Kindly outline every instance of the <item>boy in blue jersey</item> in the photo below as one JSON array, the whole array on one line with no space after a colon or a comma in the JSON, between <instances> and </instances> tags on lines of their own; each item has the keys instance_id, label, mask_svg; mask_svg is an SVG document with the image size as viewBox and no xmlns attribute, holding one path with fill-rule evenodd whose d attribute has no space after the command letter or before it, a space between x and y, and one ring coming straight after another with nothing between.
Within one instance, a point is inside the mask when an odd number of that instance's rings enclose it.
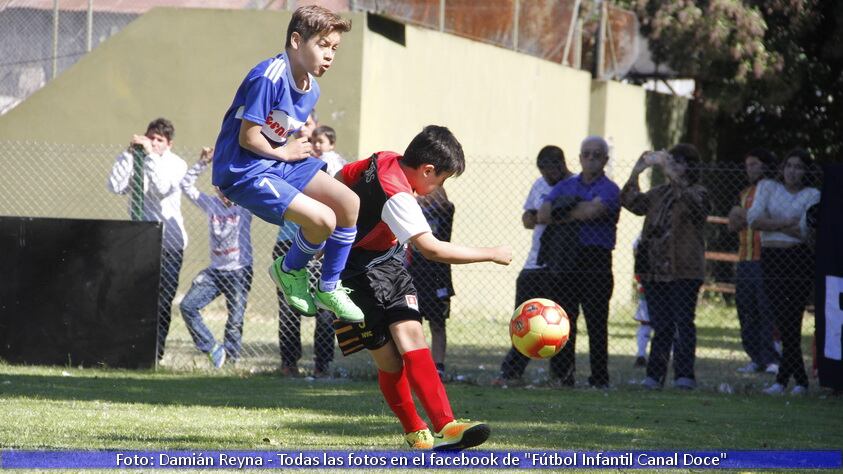
<instances>
[{"instance_id":1,"label":"boy in blue jersey","mask_svg":"<svg viewBox=\"0 0 843 474\"><path fill-rule=\"evenodd\" d=\"M350 31L351 22L322 7L308 6L295 11L288 27L285 52L260 63L250 71L238 89L231 105L225 115L215 149L217 153L213 163L213 182L228 198L264 220L281 226L285 219L300 225L291 250L271 264L269 272L290 306L304 315L314 316L317 306L333 312L344 321L363 321L363 313L351 300L339 279L355 237L359 200L354 192L324 172L325 162L311 156L312 148L306 138L296 138L292 135L305 123L319 98L319 87L314 77L321 77L330 67L344 32ZM321 276L314 294L310 292L306 264L317 252L325 249Z\"/></svg>"}]
</instances>

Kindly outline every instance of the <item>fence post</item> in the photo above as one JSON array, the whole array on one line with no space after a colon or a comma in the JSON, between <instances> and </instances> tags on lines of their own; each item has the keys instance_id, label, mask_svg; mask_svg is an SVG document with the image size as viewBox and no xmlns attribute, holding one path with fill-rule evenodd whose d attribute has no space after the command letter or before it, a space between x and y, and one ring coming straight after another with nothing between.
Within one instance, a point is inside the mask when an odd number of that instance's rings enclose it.
<instances>
[{"instance_id":1,"label":"fence post","mask_svg":"<svg viewBox=\"0 0 843 474\"><path fill-rule=\"evenodd\" d=\"M92 38L93 16L93 0L88 0L87 16L86 27L87 31L86 42L86 52L90 52L92 48Z\"/></svg>"},{"instance_id":2,"label":"fence post","mask_svg":"<svg viewBox=\"0 0 843 474\"><path fill-rule=\"evenodd\" d=\"M53 0L53 32L52 55L52 79L55 79L57 75L57 65L58 47L59 13L59 0Z\"/></svg>"},{"instance_id":3,"label":"fence post","mask_svg":"<svg viewBox=\"0 0 843 474\"><path fill-rule=\"evenodd\" d=\"M520 0L514 0L514 14L513 37L513 49L518 52L520 17Z\"/></svg>"},{"instance_id":4,"label":"fence post","mask_svg":"<svg viewBox=\"0 0 843 474\"><path fill-rule=\"evenodd\" d=\"M144 162L145 152L143 148L139 146L132 146L133 166L133 172L130 184L130 199L131 205L130 218L134 221L139 221L143 219L144 183Z\"/></svg>"},{"instance_id":5,"label":"fence post","mask_svg":"<svg viewBox=\"0 0 843 474\"><path fill-rule=\"evenodd\" d=\"M439 30L440 32L444 32L445 19L445 12L446 0L440 0L439 17Z\"/></svg>"}]
</instances>

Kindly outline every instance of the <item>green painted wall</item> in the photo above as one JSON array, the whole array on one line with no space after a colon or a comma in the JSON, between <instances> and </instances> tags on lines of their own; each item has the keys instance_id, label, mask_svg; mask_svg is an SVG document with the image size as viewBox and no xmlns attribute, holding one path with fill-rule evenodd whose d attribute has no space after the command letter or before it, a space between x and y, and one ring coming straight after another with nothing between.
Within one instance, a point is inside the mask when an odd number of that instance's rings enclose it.
<instances>
[{"instance_id":1,"label":"green painted wall","mask_svg":"<svg viewBox=\"0 0 843 474\"><path fill-rule=\"evenodd\" d=\"M215 141L222 118L246 72L257 63L283 50L286 27L290 18L290 12L246 10L154 9L135 21L0 119L0 140L28 140L80 144L127 143L132 133L142 133L152 117L163 116L172 120L176 128L176 145L196 147ZM359 121L359 99L361 50L364 22L362 15L351 15L356 27L347 35L334 67L320 82L323 91L319 113L330 118L350 150L356 150L356 127Z\"/></svg>"}]
</instances>

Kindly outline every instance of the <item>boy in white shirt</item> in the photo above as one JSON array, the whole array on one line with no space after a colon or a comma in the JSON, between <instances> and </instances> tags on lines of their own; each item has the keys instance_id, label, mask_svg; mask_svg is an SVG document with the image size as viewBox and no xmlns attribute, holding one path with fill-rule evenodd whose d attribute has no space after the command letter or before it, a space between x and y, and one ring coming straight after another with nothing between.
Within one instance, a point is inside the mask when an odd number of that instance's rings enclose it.
<instances>
[{"instance_id":1,"label":"boy in white shirt","mask_svg":"<svg viewBox=\"0 0 843 474\"><path fill-rule=\"evenodd\" d=\"M181 192L179 184L187 169L186 163L171 150L174 134L173 123L164 118L159 118L150 122L144 135L134 135L127 149L117 156L107 182L107 189L116 194L131 194L129 202L130 217L134 220L157 221L163 223L163 230L158 318L157 359L162 359L171 319L171 306L176 293L183 255L188 240L180 208ZM135 163L135 155L143 160Z\"/></svg>"}]
</instances>

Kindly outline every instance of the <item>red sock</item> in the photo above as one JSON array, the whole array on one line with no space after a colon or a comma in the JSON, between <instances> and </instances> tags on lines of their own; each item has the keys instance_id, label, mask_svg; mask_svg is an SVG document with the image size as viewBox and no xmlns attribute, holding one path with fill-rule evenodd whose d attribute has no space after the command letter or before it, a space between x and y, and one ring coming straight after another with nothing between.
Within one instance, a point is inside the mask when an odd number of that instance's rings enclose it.
<instances>
[{"instance_id":1,"label":"red sock","mask_svg":"<svg viewBox=\"0 0 843 474\"><path fill-rule=\"evenodd\" d=\"M448 423L454 420L454 416L444 387L439 377L429 349L425 348L407 352L403 355L403 359L406 373L413 391L421 402L434 428L438 432Z\"/></svg>"},{"instance_id":2,"label":"red sock","mask_svg":"<svg viewBox=\"0 0 843 474\"><path fill-rule=\"evenodd\" d=\"M395 415L397 416L401 423L405 433L409 433L423 429L427 427L426 423L420 418L416 410L406 375L406 369L398 373L392 373L378 370L378 378L380 389L385 399Z\"/></svg>"}]
</instances>

